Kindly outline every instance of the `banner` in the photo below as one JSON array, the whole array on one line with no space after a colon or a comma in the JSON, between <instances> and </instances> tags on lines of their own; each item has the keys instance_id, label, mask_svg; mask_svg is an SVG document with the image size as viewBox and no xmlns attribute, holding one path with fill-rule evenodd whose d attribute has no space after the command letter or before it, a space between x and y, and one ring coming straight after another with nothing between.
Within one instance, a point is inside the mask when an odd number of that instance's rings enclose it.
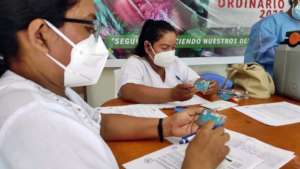
<instances>
[{"instance_id":1,"label":"banner","mask_svg":"<svg viewBox=\"0 0 300 169\"><path fill-rule=\"evenodd\" d=\"M212 21L208 23L208 27L250 27L256 22L260 19L270 15L275 14L279 12L284 12L288 10L289 6L288 1L282 0L215 0L210 2L208 9L209 13L208 20Z\"/></svg>"},{"instance_id":2,"label":"banner","mask_svg":"<svg viewBox=\"0 0 300 169\"><path fill-rule=\"evenodd\" d=\"M122 58L126 58L131 55L137 43L140 30L145 20L149 19L164 20L168 22L176 28L180 34L177 38L177 47L176 54L180 57L209 57L243 56L246 45L247 47L249 33L251 26L262 18L278 12L285 12L289 7L288 0L95 0L97 11L97 17L102 27L100 33L104 39L106 44L111 49L112 53L111 58L117 59Z\"/></svg>"}]
</instances>

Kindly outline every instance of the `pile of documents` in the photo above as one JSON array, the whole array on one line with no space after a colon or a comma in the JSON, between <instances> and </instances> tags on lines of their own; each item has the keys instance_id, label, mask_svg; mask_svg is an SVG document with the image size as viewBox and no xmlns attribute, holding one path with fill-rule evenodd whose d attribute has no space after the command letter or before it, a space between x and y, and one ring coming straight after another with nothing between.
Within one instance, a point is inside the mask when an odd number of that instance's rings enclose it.
<instances>
[{"instance_id":1,"label":"pile of documents","mask_svg":"<svg viewBox=\"0 0 300 169\"><path fill-rule=\"evenodd\" d=\"M217 169L277 169L279 168L295 157L294 153L283 149L278 148L262 142L256 139L233 131L227 130L231 137L230 141L226 144L230 147L230 152L224 161L219 165ZM142 157L127 163L123 165L126 169L154 169L164 169L169 168L176 169L180 169L185 156L185 152L187 144L182 145L178 144L174 144L165 148Z\"/></svg>"},{"instance_id":2,"label":"pile of documents","mask_svg":"<svg viewBox=\"0 0 300 169\"><path fill-rule=\"evenodd\" d=\"M187 101L179 102L172 102L164 104L135 104L123 106L103 107L98 107L97 110L98 111L104 114L119 114L132 116L139 117L158 118L163 118L167 116L159 109L172 108L174 108L178 106L186 106L209 103L210 102L198 96L194 96L193 98Z\"/></svg>"},{"instance_id":3,"label":"pile of documents","mask_svg":"<svg viewBox=\"0 0 300 169\"><path fill-rule=\"evenodd\" d=\"M143 105L138 105L139 104L135 105L118 106L110 107L100 107L96 109L103 114L119 114L133 116L137 117L154 118L162 118L167 117L166 114L161 111L158 107Z\"/></svg>"},{"instance_id":4,"label":"pile of documents","mask_svg":"<svg viewBox=\"0 0 300 169\"><path fill-rule=\"evenodd\" d=\"M200 105L206 108L212 109L215 110L220 111L231 108L237 106L237 104L232 102L222 100L218 100L218 101L211 102L204 104Z\"/></svg>"},{"instance_id":5,"label":"pile of documents","mask_svg":"<svg viewBox=\"0 0 300 169\"><path fill-rule=\"evenodd\" d=\"M98 111L102 113L113 114L121 114L139 117L156 118L163 118L167 116L159 109L168 108L173 108L177 106L186 106L198 104L211 109L222 110L233 107L240 112L266 124L273 126L278 126L300 122L300 106L285 102L235 107L237 105L230 102L222 101L210 102L200 97L196 96L185 102L176 102L164 104L137 104L124 106L108 107L99 107ZM278 148L260 141L256 139L233 131L227 130L231 137L230 141L226 144L230 147L230 152L224 161L219 165L217 169L275 169L279 168L295 157L294 152L293 152ZM165 138L174 144L165 148L147 155L125 164L123 165L127 169L164 169L169 168L176 169L180 169L185 156L185 152L187 144L180 145L178 142L180 138L176 137Z\"/></svg>"},{"instance_id":6,"label":"pile of documents","mask_svg":"<svg viewBox=\"0 0 300 169\"><path fill-rule=\"evenodd\" d=\"M161 109L170 108L174 108L178 106L183 106L181 107L195 105L200 105L208 103L210 103L209 101L203 98L196 95L195 95L189 100L185 101L181 101L171 102L163 104L144 104L146 105L160 108Z\"/></svg>"},{"instance_id":7,"label":"pile of documents","mask_svg":"<svg viewBox=\"0 0 300 169\"><path fill-rule=\"evenodd\" d=\"M178 107L176 106L182 107L194 105L200 105L207 108L217 110L222 110L230 108L236 106L237 104L231 102L225 101L219 100L221 101L210 102L198 96L194 96L193 98L187 101L179 102L172 102L164 104L135 104L124 106L102 107L98 107L97 110L102 113L105 114L120 114L139 117L158 118L162 118L167 116L159 109L173 108Z\"/></svg>"}]
</instances>

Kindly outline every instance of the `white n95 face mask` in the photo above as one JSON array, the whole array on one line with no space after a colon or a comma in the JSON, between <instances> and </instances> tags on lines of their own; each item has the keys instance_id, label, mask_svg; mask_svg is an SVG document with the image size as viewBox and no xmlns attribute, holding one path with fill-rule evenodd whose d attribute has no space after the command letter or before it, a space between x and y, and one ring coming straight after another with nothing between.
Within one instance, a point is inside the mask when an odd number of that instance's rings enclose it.
<instances>
[{"instance_id":1,"label":"white n95 face mask","mask_svg":"<svg viewBox=\"0 0 300 169\"><path fill-rule=\"evenodd\" d=\"M171 65L171 64L175 62L176 58L175 54L175 50L170 50L172 51L159 52L161 53L155 54L154 59L154 63L159 66L162 67L166 68L167 67Z\"/></svg>"},{"instance_id":2,"label":"white n95 face mask","mask_svg":"<svg viewBox=\"0 0 300 169\"><path fill-rule=\"evenodd\" d=\"M96 84L105 66L105 64L109 55L109 52L100 36L97 40L94 35L90 35L87 39L81 41L77 44L75 44L67 37L57 28L49 22L45 21L51 29L55 32L73 47L71 53L70 63L66 66L61 63L51 56L52 55L47 54L48 57L64 70L64 87L73 87L86 86Z\"/></svg>"},{"instance_id":3,"label":"white n95 face mask","mask_svg":"<svg viewBox=\"0 0 300 169\"><path fill-rule=\"evenodd\" d=\"M176 59L175 50L166 51L162 52L156 54L153 48L151 46L151 49L155 55L154 56L153 61L155 65L165 68L169 66L173 63L174 63Z\"/></svg>"}]
</instances>

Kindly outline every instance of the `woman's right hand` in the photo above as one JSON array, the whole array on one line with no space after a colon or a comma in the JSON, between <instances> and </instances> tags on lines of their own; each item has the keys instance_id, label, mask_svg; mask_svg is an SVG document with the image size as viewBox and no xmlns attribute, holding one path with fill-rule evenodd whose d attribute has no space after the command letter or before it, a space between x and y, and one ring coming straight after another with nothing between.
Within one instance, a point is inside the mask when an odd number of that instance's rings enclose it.
<instances>
[{"instance_id":1,"label":"woman's right hand","mask_svg":"<svg viewBox=\"0 0 300 169\"><path fill-rule=\"evenodd\" d=\"M179 84L173 88L171 90L171 100L174 101L183 101L188 100L192 98L194 94L196 94L197 91L192 84L186 83L182 83L184 84Z\"/></svg>"},{"instance_id":2,"label":"woman's right hand","mask_svg":"<svg viewBox=\"0 0 300 169\"><path fill-rule=\"evenodd\" d=\"M214 124L212 123L214 122L209 122L199 129L196 136L193 140L189 145L186 151L186 155L183 164L182 169L214 169L223 161L225 157L229 152L229 148L224 144L230 139L229 134L225 133L224 132L224 128L221 128L213 129Z\"/></svg>"}]
</instances>

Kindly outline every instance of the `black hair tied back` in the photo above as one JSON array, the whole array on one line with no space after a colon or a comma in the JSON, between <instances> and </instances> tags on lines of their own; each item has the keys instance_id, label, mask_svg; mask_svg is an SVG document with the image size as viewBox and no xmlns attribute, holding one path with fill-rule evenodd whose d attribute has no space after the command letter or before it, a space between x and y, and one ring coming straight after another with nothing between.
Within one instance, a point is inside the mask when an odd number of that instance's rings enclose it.
<instances>
[{"instance_id":1,"label":"black hair tied back","mask_svg":"<svg viewBox=\"0 0 300 169\"><path fill-rule=\"evenodd\" d=\"M8 18L2 17L0 14L0 36L2 40L0 40L0 76L8 69L8 65L6 60L8 60L4 58L8 58L8 55L15 52L12 50L17 48L17 44L15 36L13 36L16 32L16 26L12 23L15 23ZM7 57L5 57L6 55Z\"/></svg>"},{"instance_id":2,"label":"black hair tied back","mask_svg":"<svg viewBox=\"0 0 300 169\"><path fill-rule=\"evenodd\" d=\"M8 67L5 61L3 56L0 56L0 75L2 75L8 68Z\"/></svg>"},{"instance_id":3,"label":"black hair tied back","mask_svg":"<svg viewBox=\"0 0 300 169\"><path fill-rule=\"evenodd\" d=\"M138 43L135 49L135 54L141 57L147 56L144 48L144 42L147 41L153 45L156 42L166 33L168 32L172 32L177 33L176 29L169 23L165 21L161 20L154 20L148 19L150 20L146 20L142 28L138 41Z\"/></svg>"}]
</instances>

